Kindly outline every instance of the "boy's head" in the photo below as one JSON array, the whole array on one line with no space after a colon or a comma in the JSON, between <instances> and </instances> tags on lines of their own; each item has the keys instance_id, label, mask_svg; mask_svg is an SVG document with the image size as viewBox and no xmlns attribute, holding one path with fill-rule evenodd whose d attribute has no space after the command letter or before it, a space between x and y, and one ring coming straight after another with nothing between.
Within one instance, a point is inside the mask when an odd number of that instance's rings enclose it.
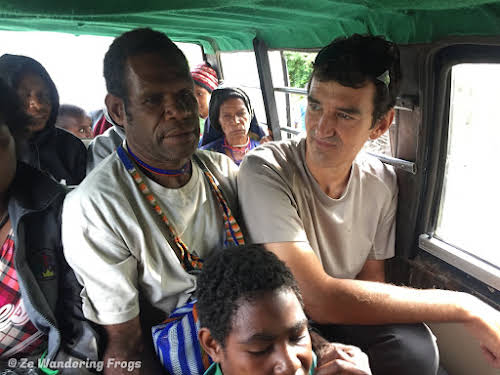
<instances>
[{"instance_id":1,"label":"boy's head","mask_svg":"<svg viewBox=\"0 0 500 375\"><path fill-rule=\"evenodd\" d=\"M209 116L209 104L212 92L217 88L219 83L217 73L208 63L204 63L196 66L191 72L192 77L195 84L195 96L197 100L199 109L199 116L204 119Z\"/></svg>"},{"instance_id":2,"label":"boy's head","mask_svg":"<svg viewBox=\"0 0 500 375\"><path fill-rule=\"evenodd\" d=\"M301 296L295 280L289 269L273 254L258 245L249 245L225 250L218 252L205 261L199 280L197 295L201 329L199 335L200 343L215 362L219 363L224 375L263 374L281 373L286 374L307 374L312 364L312 351L306 316L303 310Z\"/></svg>"},{"instance_id":3,"label":"boy's head","mask_svg":"<svg viewBox=\"0 0 500 375\"><path fill-rule=\"evenodd\" d=\"M93 138L92 131L92 120L85 111L81 108L77 106L69 104L64 104L60 106L56 123L56 127L62 128L71 133L77 137L82 139L86 139Z\"/></svg>"}]
</instances>

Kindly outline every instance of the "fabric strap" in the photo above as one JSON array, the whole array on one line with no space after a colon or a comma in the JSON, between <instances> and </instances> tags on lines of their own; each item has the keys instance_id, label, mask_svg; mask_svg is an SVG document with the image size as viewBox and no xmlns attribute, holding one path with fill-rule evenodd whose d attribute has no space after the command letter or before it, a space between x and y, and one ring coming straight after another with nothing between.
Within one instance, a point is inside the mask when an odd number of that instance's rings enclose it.
<instances>
[{"instance_id":1,"label":"fabric strap","mask_svg":"<svg viewBox=\"0 0 500 375\"><path fill-rule=\"evenodd\" d=\"M170 246L178 258L184 269L189 273L195 272L201 270L203 264L203 260L195 254L191 253L186 245L177 233L151 191L130 157L123 147L119 145L117 152L123 164L154 211L166 226L168 233L166 238ZM242 245L245 243L241 229L232 213L230 208L221 190L221 186L202 160L197 155L193 155L193 159L199 166L202 170L217 201L222 212L225 226L225 246L234 245Z\"/></svg>"}]
</instances>

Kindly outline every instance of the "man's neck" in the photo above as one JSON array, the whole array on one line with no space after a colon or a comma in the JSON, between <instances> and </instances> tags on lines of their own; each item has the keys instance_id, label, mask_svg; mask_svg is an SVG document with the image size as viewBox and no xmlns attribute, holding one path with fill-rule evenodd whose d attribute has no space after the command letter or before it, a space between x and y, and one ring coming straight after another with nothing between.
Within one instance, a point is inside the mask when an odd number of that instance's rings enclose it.
<instances>
[{"instance_id":1,"label":"man's neck","mask_svg":"<svg viewBox=\"0 0 500 375\"><path fill-rule=\"evenodd\" d=\"M192 165L185 173L174 175L161 174L152 172L136 163L145 174L154 181L164 187L173 189L182 187L188 183L192 174ZM181 160L160 162L151 160L129 146L134 155L142 161L152 167L165 170L181 170L190 161L189 157Z\"/></svg>"},{"instance_id":2,"label":"man's neck","mask_svg":"<svg viewBox=\"0 0 500 375\"><path fill-rule=\"evenodd\" d=\"M349 180L352 164L329 166L319 166L315 163L311 161L306 152L306 164L310 172L319 185L321 190L330 197L334 199L339 199L345 191Z\"/></svg>"},{"instance_id":3,"label":"man's neck","mask_svg":"<svg viewBox=\"0 0 500 375\"><path fill-rule=\"evenodd\" d=\"M150 178L157 183L164 187L174 189L180 188L187 184L191 178L192 172L192 167L187 173L177 176L159 175L161 174L148 173L149 178Z\"/></svg>"}]
</instances>

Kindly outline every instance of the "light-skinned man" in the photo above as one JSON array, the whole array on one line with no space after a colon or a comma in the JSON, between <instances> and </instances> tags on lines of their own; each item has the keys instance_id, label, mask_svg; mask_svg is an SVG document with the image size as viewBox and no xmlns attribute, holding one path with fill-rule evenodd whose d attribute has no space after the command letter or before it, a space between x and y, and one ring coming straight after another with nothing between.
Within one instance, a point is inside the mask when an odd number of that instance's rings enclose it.
<instances>
[{"instance_id":1,"label":"light-skinned man","mask_svg":"<svg viewBox=\"0 0 500 375\"><path fill-rule=\"evenodd\" d=\"M355 35L349 38L337 40L321 50L316 58L308 92L305 138L265 145L257 149L242 163L238 177L240 205L249 233L251 242L264 244L290 267L303 293L306 312L329 338L357 345L369 353L373 374L436 374L439 359L434 337L422 322L462 322L479 338L490 363L500 367L500 313L468 294L439 290L415 290L385 284L384 261L394 255L395 219L397 204L397 183L394 171L376 159L359 152L368 139L376 139L387 131L394 117L394 106L400 82L399 53L397 46L380 38Z\"/></svg>"}]
</instances>

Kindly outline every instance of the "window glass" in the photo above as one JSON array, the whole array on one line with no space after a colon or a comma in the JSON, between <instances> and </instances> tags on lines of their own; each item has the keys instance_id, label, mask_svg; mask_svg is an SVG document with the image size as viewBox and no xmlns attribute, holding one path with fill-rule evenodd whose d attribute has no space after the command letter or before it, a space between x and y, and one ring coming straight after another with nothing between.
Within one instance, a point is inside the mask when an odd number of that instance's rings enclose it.
<instances>
[{"instance_id":1,"label":"window glass","mask_svg":"<svg viewBox=\"0 0 500 375\"><path fill-rule=\"evenodd\" d=\"M497 170L499 157L500 143L500 113L498 109L498 87L500 87L500 64L461 64L453 67L452 72L448 143L444 182L437 226L435 236L444 241L495 265L500 266L499 246L496 235L498 228L498 217L500 210L500 175Z\"/></svg>"},{"instance_id":2,"label":"window glass","mask_svg":"<svg viewBox=\"0 0 500 375\"><path fill-rule=\"evenodd\" d=\"M287 65L288 77L288 86L296 88L306 89L312 70L312 65L317 54L317 52L309 52L283 51L283 55ZM305 132L305 114L307 106L307 95L303 94L281 94L288 96L289 104L289 119L287 126L302 132Z\"/></svg>"},{"instance_id":3,"label":"window glass","mask_svg":"<svg viewBox=\"0 0 500 375\"><path fill-rule=\"evenodd\" d=\"M103 74L103 58L114 38L108 37L83 35L77 36L69 34L48 32L26 32L0 31L0 56L6 53L29 56L40 62L47 70L54 82L58 90L61 103L73 104L81 107L87 111L97 110L103 108L106 89ZM186 56L191 67L201 63L203 59L201 47L194 44L176 43Z\"/></svg>"}]
</instances>

